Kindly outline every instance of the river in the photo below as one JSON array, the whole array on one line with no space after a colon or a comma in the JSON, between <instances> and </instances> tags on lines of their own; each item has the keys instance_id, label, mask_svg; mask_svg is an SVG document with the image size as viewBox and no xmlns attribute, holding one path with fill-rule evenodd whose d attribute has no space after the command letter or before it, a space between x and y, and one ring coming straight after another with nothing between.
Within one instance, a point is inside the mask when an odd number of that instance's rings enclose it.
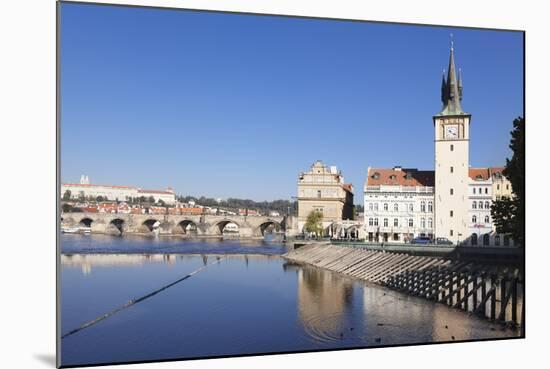
<instances>
[{"instance_id":1,"label":"river","mask_svg":"<svg viewBox=\"0 0 550 369\"><path fill-rule=\"evenodd\" d=\"M61 365L78 365L223 356L231 355L320 350L511 337L519 336L518 332L451 308L312 267L289 264L279 256L286 251L285 244L262 241L193 241L170 238L121 237L70 234L61 237L61 332L65 333L114 309L203 267L197 274L100 322L61 340Z\"/></svg>"}]
</instances>

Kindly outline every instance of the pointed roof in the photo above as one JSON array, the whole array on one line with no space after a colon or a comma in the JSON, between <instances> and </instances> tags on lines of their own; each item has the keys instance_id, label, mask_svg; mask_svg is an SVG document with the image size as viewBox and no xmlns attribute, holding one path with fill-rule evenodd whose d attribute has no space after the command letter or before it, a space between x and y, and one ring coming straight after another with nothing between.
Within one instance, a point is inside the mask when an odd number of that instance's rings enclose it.
<instances>
[{"instance_id":1,"label":"pointed roof","mask_svg":"<svg viewBox=\"0 0 550 369\"><path fill-rule=\"evenodd\" d=\"M451 41L449 62L446 79L445 78L445 70L444 73L442 82L441 93L443 106L443 110L437 116L456 115L467 115L468 113L464 112L461 107L462 93L462 81L461 70L458 74L455 67L454 52L454 43Z\"/></svg>"}]
</instances>

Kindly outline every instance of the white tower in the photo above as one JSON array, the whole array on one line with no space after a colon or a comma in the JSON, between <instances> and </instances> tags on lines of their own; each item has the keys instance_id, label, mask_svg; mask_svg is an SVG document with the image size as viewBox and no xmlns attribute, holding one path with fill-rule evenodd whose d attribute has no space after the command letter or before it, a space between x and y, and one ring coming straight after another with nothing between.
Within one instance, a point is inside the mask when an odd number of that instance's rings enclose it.
<instances>
[{"instance_id":1,"label":"white tower","mask_svg":"<svg viewBox=\"0 0 550 369\"><path fill-rule=\"evenodd\" d=\"M435 218L434 231L436 237L445 237L454 242L459 242L468 237L468 182L469 160L469 130L471 115L463 111L461 107L462 93L462 75L457 76L454 59L454 47L451 41L450 58L447 76L443 75L442 88L443 111L433 117L435 133Z\"/></svg>"}]
</instances>

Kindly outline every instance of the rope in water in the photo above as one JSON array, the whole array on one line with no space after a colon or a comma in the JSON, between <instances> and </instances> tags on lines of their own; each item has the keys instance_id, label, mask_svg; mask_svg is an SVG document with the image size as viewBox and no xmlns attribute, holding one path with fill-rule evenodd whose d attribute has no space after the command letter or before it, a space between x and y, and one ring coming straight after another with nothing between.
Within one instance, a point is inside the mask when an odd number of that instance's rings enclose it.
<instances>
[{"instance_id":1,"label":"rope in water","mask_svg":"<svg viewBox=\"0 0 550 369\"><path fill-rule=\"evenodd\" d=\"M189 274L186 275L158 289L143 296L129 301L123 305L111 311L68 332L62 335L61 340L67 337L91 326L101 321L106 319L115 314L129 307L147 299L177 284L187 279L200 272L209 266L216 264L222 261L221 257L214 262L203 266Z\"/></svg>"}]
</instances>

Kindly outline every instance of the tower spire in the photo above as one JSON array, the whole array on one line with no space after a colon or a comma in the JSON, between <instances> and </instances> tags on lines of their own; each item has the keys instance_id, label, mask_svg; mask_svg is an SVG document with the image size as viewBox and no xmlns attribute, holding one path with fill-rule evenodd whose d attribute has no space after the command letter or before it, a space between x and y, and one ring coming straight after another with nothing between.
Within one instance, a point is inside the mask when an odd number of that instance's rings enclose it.
<instances>
[{"instance_id":1,"label":"tower spire","mask_svg":"<svg viewBox=\"0 0 550 369\"><path fill-rule=\"evenodd\" d=\"M465 114L463 113L460 101L462 100L462 81L461 76L456 71L454 55L454 44L453 35L451 34L449 63L447 71L447 78L442 84L442 95L443 109L440 115L448 115Z\"/></svg>"}]
</instances>

